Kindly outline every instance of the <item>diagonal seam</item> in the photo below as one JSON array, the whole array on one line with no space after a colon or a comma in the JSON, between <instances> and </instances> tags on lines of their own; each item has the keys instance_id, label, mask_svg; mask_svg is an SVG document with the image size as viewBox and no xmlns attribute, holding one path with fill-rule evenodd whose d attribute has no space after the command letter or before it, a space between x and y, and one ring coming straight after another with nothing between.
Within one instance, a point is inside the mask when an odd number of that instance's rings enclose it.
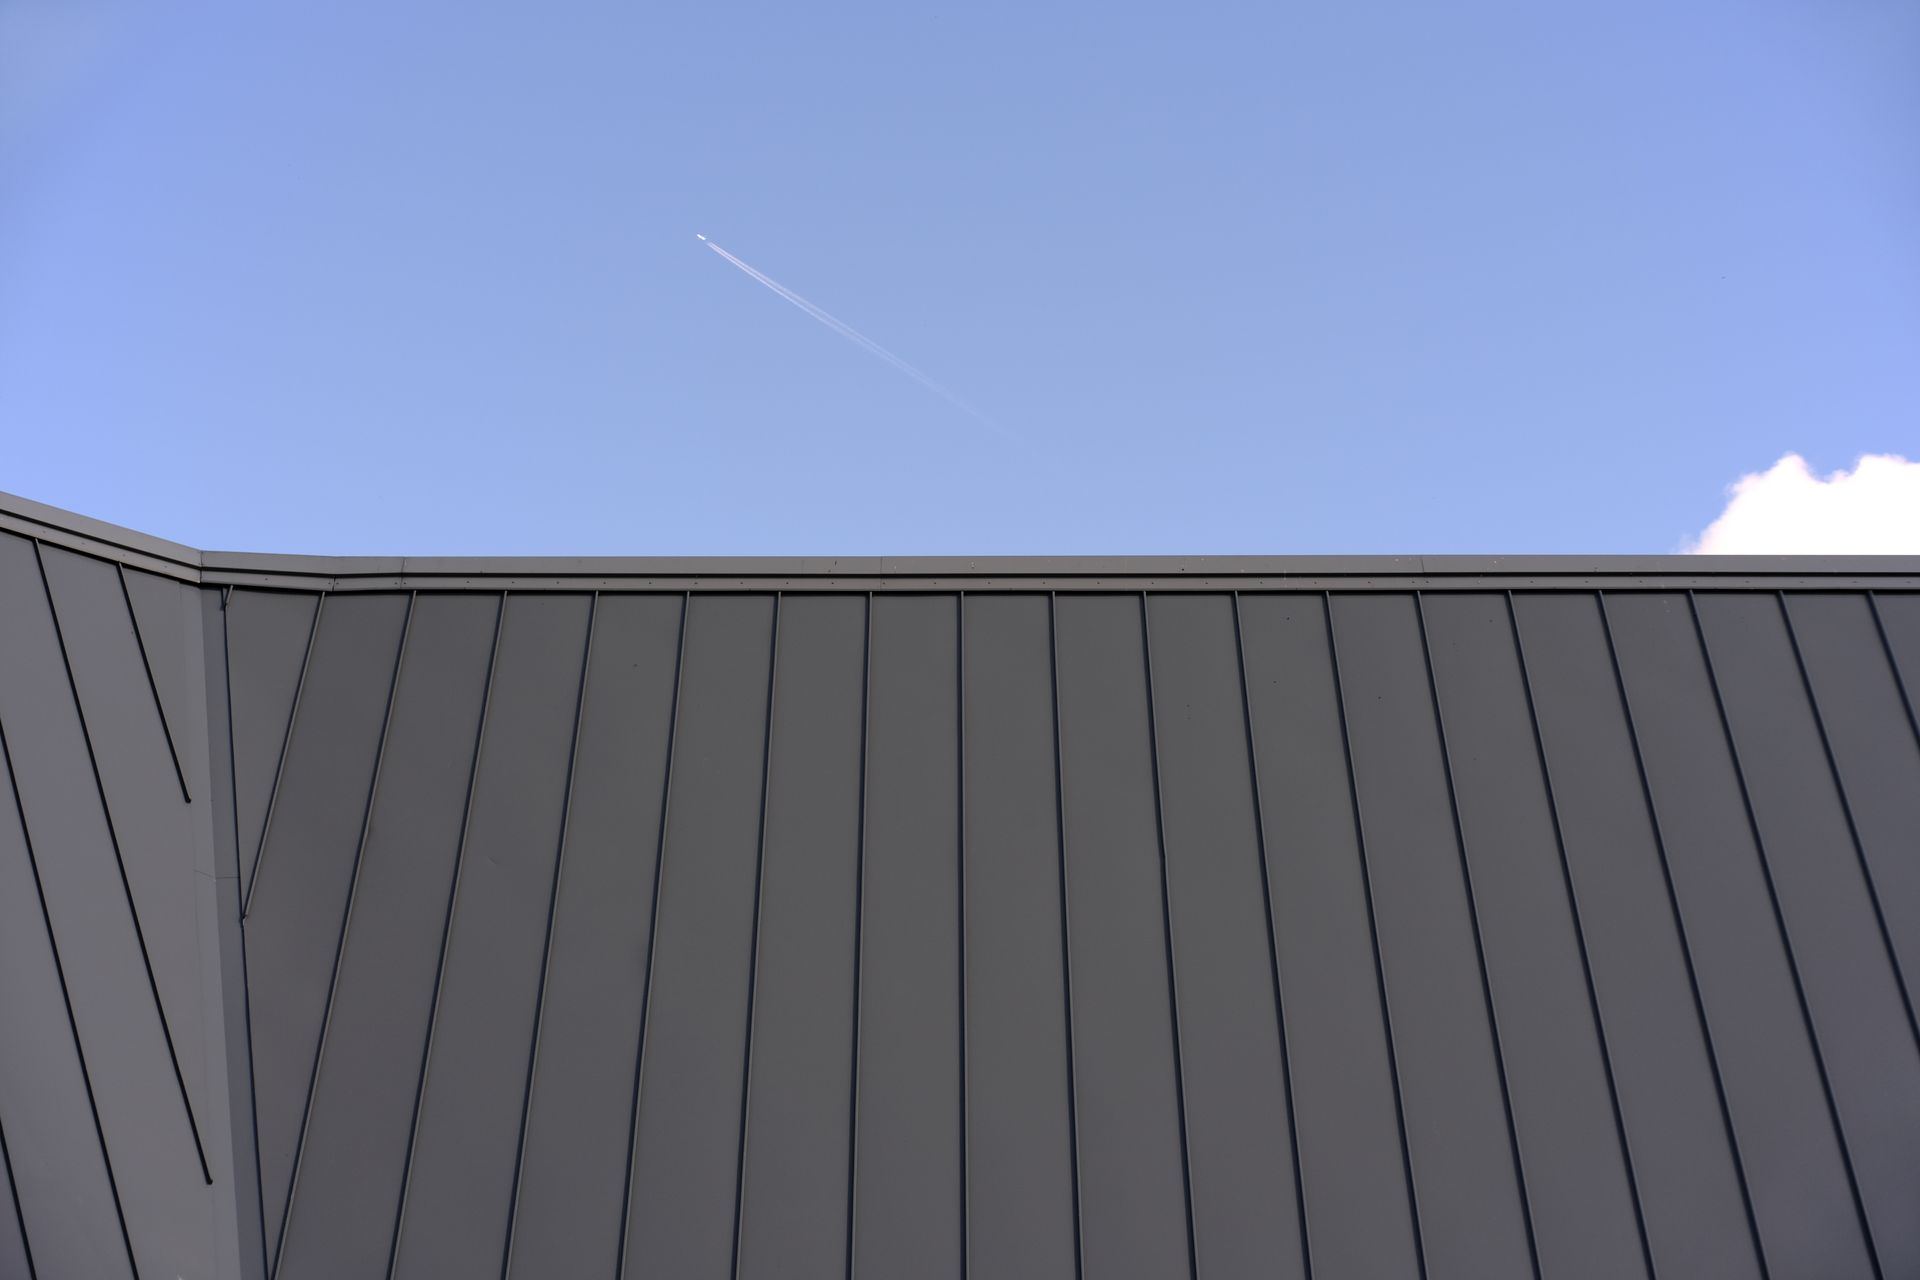
<instances>
[{"instance_id":1,"label":"diagonal seam","mask_svg":"<svg viewBox=\"0 0 1920 1280\"><path fill-rule=\"evenodd\" d=\"M115 566L122 594L155 710L167 745L169 755L184 802L191 803L192 799L172 730L159 690L137 610L133 604L124 565L116 562Z\"/></svg>"},{"instance_id":2,"label":"diagonal seam","mask_svg":"<svg viewBox=\"0 0 1920 1280\"><path fill-rule=\"evenodd\" d=\"M643 1077L659 916L669 824L673 773L691 592L684 592L675 657L674 686L667 731L667 748L662 784L660 818L656 836L656 853L649 917L649 933L636 1046L636 1056L630 1104L617 1259L616 1280L625 1276L627 1260L627 1243L631 1212L633 1175L638 1132L638 1111Z\"/></svg>"},{"instance_id":3,"label":"diagonal seam","mask_svg":"<svg viewBox=\"0 0 1920 1280\"><path fill-rule=\"evenodd\" d=\"M759 804L746 1017L734 1197L730 1276L738 1277L744 1216L745 1181L753 1055L753 1038L759 969L767 824L779 652L781 593L774 594L763 745L762 778Z\"/></svg>"},{"instance_id":4,"label":"diagonal seam","mask_svg":"<svg viewBox=\"0 0 1920 1280\"><path fill-rule=\"evenodd\" d=\"M360 879L392 724L393 712L406 657L418 596L414 591L409 597L389 687L379 743L376 750L371 781L356 844L348 894L335 950L319 1039L306 1090L287 1194L274 1247L269 1275L277 1275L289 1233L317 1091L317 1083L329 1039L346 946L360 886Z\"/></svg>"},{"instance_id":5,"label":"diagonal seam","mask_svg":"<svg viewBox=\"0 0 1920 1280\"><path fill-rule=\"evenodd\" d=\"M246 880L241 912L242 920L248 915L259 877L276 809L287 758L303 698L306 681L328 594L323 592L317 598L292 702L277 759L261 832ZM231 715L232 688L229 680L229 707ZM235 805L237 809L238 797L236 785ZM232 592L229 587L227 604ZM230 750L238 750L230 743Z\"/></svg>"},{"instance_id":6,"label":"diagonal seam","mask_svg":"<svg viewBox=\"0 0 1920 1280\"><path fill-rule=\"evenodd\" d=\"M1743 764L1696 599L1688 592L1689 609L1705 669L1765 885L1814 1060L1860 1227L1876 1277L1882 1274L1876 1246L1838 1106L1789 929L1765 841L1752 800ZM1759 1238L1756 1218L1756 1248Z\"/></svg>"},{"instance_id":7,"label":"diagonal seam","mask_svg":"<svg viewBox=\"0 0 1920 1280\"><path fill-rule=\"evenodd\" d=\"M204 1185L211 1186L213 1181L204 1145L176 1049L171 1027L161 996L105 786L52 589L40 542L34 541L35 555L73 706L88 755L90 770L139 949L153 1004L161 1028L177 1090L187 1121Z\"/></svg>"},{"instance_id":8,"label":"diagonal seam","mask_svg":"<svg viewBox=\"0 0 1920 1280\"><path fill-rule=\"evenodd\" d=\"M1552 828L1592 1018L1600 1051L1612 1115L1623 1159L1643 1262L1650 1278L1656 1274L1639 1182L1620 1100L1613 1058L1602 1014L1574 878L1564 836L1550 762L1540 723L1528 664L1511 591L1505 600Z\"/></svg>"},{"instance_id":9,"label":"diagonal seam","mask_svg":"<svg viewBox=\"0 0 1920 1280\"><path fill-rule=\"evenodd\" d=\"M1337 636L1331 592L1322 591L1321 598L1344 761L1349 784L1349 794L1370 939L1383 1024L1418 1270L1423 1280L1427 1277L1426 1251L1409 1140L1399 1064L1374 901L1371 872L1346 709L1344 685L1339 662Z\"/></svg>"},{"instance_id":10,"label":"diagonal seam","mask_svg":"<svg viewBox=\"0 0 1920 1280\"><path fill-rule=\"evenodd\" d=\"M1056 609L1058 597L1051 591L1047 593L1050 696L1051 700L1056 821L1056 844L1059 884L1064 1028L1071 1167L1075 1280L1084 1276L1078 1099L1072 997L1072 981L1064 778L1059 691Z\"/></svg>"},{"instance_id":11,"label":"diagonal seam","mask_svg":"<svg viewBox=\"0 0 1920 1280\"><path fill-rule=\"evenodd\" d=\"M1916 1045L1920 1047L1920 1022L1883 907L1877 884L1867 857L1846 784L1831 742L1810 673L1803 654L1785 592L1781 590L1776 596L1806 697L1841 808L1879 932Z\"/></svg>"},{"instance_id":12,"label":"diagonal seam","mask_svg":"<svg viewBox=\"0 0 1920 1280\"><path fill-rule=\"evenodd\" d=\"M1422 594L1415 590L1413 598L1437 739L1440 750L1452 827L1458 855L1495 1063L1531 1267L1537 1280L1541 1273L1537 1237L1518 1128L1514 1109L1492 981L1488 965L1469 853L1459 806L1451 754L1433 661Z\"/></svg>"},{"instance_id":13,"label":"diagonal seam","mask_svg":"<svg viewBox=\"0 0 1920 1280\"><path fill-rule=\"evenodd\" d=\"M438 1012L472 815L477 778L484 751L486 729L509 593L503 591L500 595L462 817L453 874L449 888L420 1069L411 1112L409 1133L386 1273L388 1280L392 1280L403 1232L419 1132L423 1100L428 1081Z\"/></svg>"},{"instance_id":14,"label":"diagonal seam","mask_svg":"<svg viewBox=\"0 0 1920 1280\"><path fill-rule=\"evenodd\" d=\"M526 1150L554 944L557 907L564 873L581 731L593 651L594 634L600 594L596 591L591 595L566 775L566 780L557 838L556 861L550 892L539 982L530 1043L528 1069L523 1094L507 1219L507 1230L502 1253L501 1273L504 1280L511 1268Z\"/></svg>"},{"instance_id":15,"label":"diagonal seam","mask_svg":"<svg viewBox=\"0 0 1920 1280\"><path fill-rule=\"evenodd\" d=\"M1264 912L1281 1061L1282 1085L1288 1126L1289 1148L1294 1180L1296 1212L1300 1225L1303 1274L1311 1280L1313 1264L1297 1122L1297 1108L1293 1082L1277 932L1275 924L1269 849L1248 678L1241 615L1240 592L1233 591L1231 598L1237 673L1247 747L1249 776Z\"/></svg>"},{"instance_id":16,"label":"diagonal seam","mask_svg":"<svg viewBox=\"0 0 1920 1280\"><path fill-rule=\"evenodd\" d=\"M32 1252L31 1243L15 1179L10 1148L6 1139L4 1122L0 1120L0 1170L6 1178L8 1195L28 1267L29 1280L37 1280L38 1273Z\"/></svg>"},{"instance_id":17,"label":"diagonal seam","mask_svg":"<svg viewBox=\"0 0 1920 1280\"><path fill-rule=\"evenodd\" d=\"M25 812L4 723L0 723L0 761L4 761L8 782L28 861L69 1028L123 1245L132 1275L138 1275L138 1267L88 1064L79 1031L69 986L55 933L31 833L27 826Z\"/></svg>"},{"instance_id":18,"label":"diagonal seam","mask_svg":"<svg viewBox=\"0 0 1920 1280\"><path fill-rule=\"evenodd\" d=\"M1706 1051L1722 1120L1728 1139L1755 1255L1764 1277L1769 1273L1756 1212L1714 1040L1681 907L1655 799L1603 594L1595 592L1615 682L1634 756L1644 802L1697 1017ZM1709 658L1707 670L1712 681L1712 666Z\"/></svg>"},{"instance_id":19,"label":"diagonal seam","mask_svg":"<svg viewBox=\"0 0 1920 1280\"><path fill-rule=\"evenodd\" d=\"M859 805L856 856L852 1039L849 1093L849 1116L845 1272L846 1280L854 1280L856 1262L859 1114L859 1081L862 1037L862 986L868 771L868 752L870 720L873 593L867 592L865 602L861 720Z\"/></svg>"},{"instance_id":20,"label":"diagonal seam","mask_svg":"<svg viewBox=\"0 0 1920 1280\"><path fill-rule=\"evenodd\" d=\"M1189 1275L1197 1280L1199 1267L1185 1084L1184 1055L1181 1032L1168 855L1164 814L1147 593L1138 595L1156 836L1159 858L1162 916L1180 1138Z\"/></svg>"}]
</instances>

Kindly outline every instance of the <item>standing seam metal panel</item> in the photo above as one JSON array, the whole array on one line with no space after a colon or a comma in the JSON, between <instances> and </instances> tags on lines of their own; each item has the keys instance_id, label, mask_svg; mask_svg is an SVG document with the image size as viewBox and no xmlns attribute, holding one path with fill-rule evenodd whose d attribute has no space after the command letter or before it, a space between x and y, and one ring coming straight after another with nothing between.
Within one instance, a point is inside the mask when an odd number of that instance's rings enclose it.
<instances>
[{"instance_id":1,"label":"standing seam metal panel","mask_svg":"<svg viewBox=\"0 0 1920 1280\"><path fill-rule=\"evenodd\" d=\"M243 917L246 939L262 1197L269 1250L279 1238L340 929L374 779L373 772L396 678L408 598L392 595L336 602L323 610L299 714L293 720L281 788L270 801L268 825L259 863L253 872L251 902Z\"/></svg>"},{"instance_id":2,"label":"standing seam metal panel","mask_svg":"<svg viewBox=\"0 0 1920 1280\"><path fill-rule=\"evenodd\" d=\"M11 764L23 826L44 894L52 943L58 953L132 1252L142 1269L186 1271L205 1267L213 1210L123 856L104 804L105 796L37 546L16 538L0 538L0 611L0 720L9 728ZM17 744L21 724L37 729L35 749L23 752Z\"/></svg>"},{"instance_id":3,"label":"standing seam metal panel","mask_svg":"<svg viewBox=\"0 0 1920 1280\"><path fill-rule=\"evenodd\" d=\"M1268 939L1230 598L1215 595L1148 598L1174 940L1183 978L1181 1015L1197 1249L1209 1275L1300 1275L1304 1264L1280 1040L1270 977Z\"/></svg>"},{"instance_id":4,"label":"standing seam metal panel","mask_svg":"<svg viewBox=\"0 0 1920 1280\"><path fill-rule=\"evenodd\" d=\"M1141 1275L1900 1275L1920 1264L1910 1212L1920 1141L1920 1034L1909 999L1920 734L1910 696L1920 620L1909 592L1669 592L1426 590L1417 576L1343 593L1246 594L1132 577L1130 594L957 589L640 594L358 594L335 602L241 590L204 640L170 632L144 575L20 541L28 571L0 682L23 837L7 854L6 1031L0 1062L0 1130L14 1218L0 1225L0 1270L112 1275L120 1257L265 1230L257 1261L289 1276L376 1273ZM265 1157L245 1196L161 1175L178 1161L128 1135L172 1117L192 1169L188 1099L211 1097L215 1066L247 1086L207 1130L215 1176L236 1138ZM79 933L83 964L62 973L79 875L110 891L119 856L125 935ZM190 958L206 987L180 986L178 877L216 876L192 901L237 917ZM198 999L252 1039L175 1044ZM79 765L62 774L19 749L21 720ZM191 818L206 766L234 831ZM179 680L179 642L205 644L212 689ZM155 1218L153 1207L198 1185L211 1209ZM41 1226L100 1216L78 1244ZM231 746L181 706L232 722Z\"/></svg>"},{"instance_id":5,"label":"standing seam metal panel","mask_svg":"<svg viewBox=\"0 0 1920 1280\"><path fill-rule=\"evenodd\" d=\"M232 696L232 768L240 884L243 899L251 903L254 875L263 851L267 819L285 761L298 700L311 659L326 595L228 589L223 609Z\"/></svg>"},{"instance_id":6,"label":"standing seam metal panel","mask_svg":"<svg viewBox=\"0 0 1920 1280\"><path fill-rule=\"evenodd\" d=\"M231 592L205 588L197 590L204 661L200 673L207 712L204 737L208 811L201 820L206 826L210 940L208 952L210 994L215 993L222 1011L221 1062L227 1079L226 1140L219 1154L231 1183L219 1191L219 1216L231 1220L233 1238L225 1243L229 1274L247 1280L265 1280L266 1250L258 1161L257 1126L251 1043L251 999L241 916L244 897L240 890L239 809L235 790L234 703L243 695L233 678L227 619Z\"/></svg>"},{"instance_id":7,"label":"standing seam metal panel","mask_svg":"<svg viewBox=\"0 0 1920 1280\"><path fill-rule=\"evenodd\" d=\"M1048 606L1045 597L981 595L965 600L964 688L967 861L966 926L971 1262L975 1274L1017 1280L1075 1275L1075 1208L1064 956L1062 947Z\"/></svg>"},{"instance_id":8,"label":"standing seam metal panel","mask_svg":"<svg viewBox=\"0 0 1920 1280\"><path fill-rule=\"evenodd\" d=\"M409 653L395 695L381 782L370 809L352 918L347 922L299 1160L277 1273L281 1280L379 1274L386 1265L403 1174L412 1102L426 1042L435 966L473 766L500 601L486 596L420 597L409 625Z\"/></svg>"},{"instance_id":9,"label":"standing seam metal panel","mask_svg":"<svg viewBox=\"0 0 1920 1280\"><path fill-rule=\"evenodd\" d=\"M1504 1101L1497 1030L1486 997L1470 888L1463 876L1413 598L1384 595L1333 598L1334 634L1367 857L1406 1110L1407 1141L1421 1204L1427 1271L1434 1277L1532 1274L1529 1231Z\"/></svg>"},{"instance_id":10,"label":"standing seam metal panel","mask_svg":"<svg viewBox=\"0 0 1920 1280\"><path fill-rule=\"evenodd\" d=\"M148 983L160 1012L177 1099L191 1139L200 1185L168 1168L161 1186L150 1189L158 1212L175 1220L168 1227L189 1239L173 1246L175 1266L212 1267L212 1178L201 1127L207 1078L195 840L181 773L175 762L124 584L113 566L49 548L42 555L46 586L93 769L102 814L129 893Z\"/></svg>"},{"instance_id":11,"label":"standing seam metal panel","mask_svg":"<svg viewBox=\"0 0 1920 1280\"><path fill-rule=\"evenodd\" d=\"M1156 815L1140 599L1131 596L1072 596L1057 600L1061 758L1066 859L1071 890L1068 927L1074 979L1072 1004L1083 1253L1088 1276L1163 1278L1190 1272L1190 1238L1183 1173L1185 1165Z\"/></svg>"},{"instance_id":12,"label":"standing seam metal panel","mask_svg":"<svg viewBox=\"0 0 1920 1280\"><path fill-rule=\"evenodd\" d=\"M593 646L569 811L565 869L556 906L546 1006L540 1033L539 1063L528 1119L510 1272L539 1276L557 1265L580 1274L610 1276L618 1266L629 1105L649 928L682 602L680 597L608 596L596 606Z\"/></svg>"},{"instance_id":13,"label":"standing seam metal panel","mask_svg":"<svg viewBox=\"0 0 1920 1280\"><path fill-rule=\"evenodd\" d=\"M186 630L177 623L182 584L136 572L130 574L123 565L113 565L132 627L142 669L156 710L183 802L191 803L193 794L183 757L183 740L189 731L186 711L193 701L175 683L188 671L185 650ZM169 615L173 615L173 625L168 626Z\"/></svg>"},{"instance_id":14,"label":"standing seam metal panel","mask_svg":"<svg viewBox=\"0 0 1920 1280\"><path fill-rule=\"evenodd\" d=\"M13 1177L11 1152L5 1136L4 1125L0 1123L0 1178L4 1178L7 1193L4 1202L0 1202L0 1274L19 1276L33 1276L34 1266L25 1235L25 1222Z\"/></svg>"},{"instance_id":15,"label":"standing seam metal panel","mask_svg":"<svg viewBox=\"0 0 1920 1280\"><path fill-rule=\"evenodd\" d=\"M833 1278L845 1273L853 1003L851 987L859 825L861 715L866 615L863 598L822 596L782 600L777 685L779 704L769 748L759 974L755 994L751 1083L740 1194L739 1276Z\"/></svg>"},{"instance_id":16,"label":"standing seam metal panel","mask_svg":"<svg viewBox=\"0 0 1920 1280\"><path fill-rule=\"evenodd\" d=\"M1290 1060L1296 1092L1303 1196L1317 1275L1420 1276L1418 1220L1405 1161L1395 1068L1372 935L1324 597L1248 594L1240 603L1256 776L1260 783L1280 984L1288 1008Z\"/></svg>"},{"instance_id":17,"label":"standing seam metal panel","mask_svg":"<svg viewBox=\"0 0 1920 1280\"><path fill-rule=\"evenodd\" d=\"M1798 593L1783 597L1792 638L1807 681L1814 712L1861 847L1863 864L1890 939L1898 974L1909 995L1920 980L1920 739L1908 718L1898 675L1883 644L1867 599L1860 595Z\"/></svg>"},{"instance_id":18,"label":"standing seam metal panel","mask_svg":"<svg viewBox=\"0 0 1920 1280\"><path fill-rule=\"evenodd\" d=\"M537 1014L545 935L559 859L565 799L592 617L589 598L514 596L506 601L468 827L445 949L392 1263L394 1276L475 1276L501 1271L504 1263L522 1116Z\"/></svg>"},{"instance_id":19,"label":"standing seam metal panel","mask_svg":"<svg viewBox=\"0 0 1920 1280\"><path fill-rule=\"evenodd\" d=\"M1920 707L1915 704L1920 695L1920 592L1900 593L1868 593L1867 600L1878 631L1891 661L1910 727L1920 738Z\"/></svg>"},{"instance_id":20,"label":"standing seam metal panel","mask_svg":"<svg viewBox=\"0 0 1920 1280\"><path fill-rule=\"evenodd\" d=\"M961 1275L963 1260L963 1118L960 1023L959 781L956 596L900 597L876 599L873 606L867 809L865 821L860 1040L854 1273L873 1277Z\"/></svg>"},{"instance_id":21,"label":"standing seam metal panel","mask_svg":"<svg viewBox=\"0 0 1920 1280\"><path fill-rule=\"evenodd\" d=\"M1621 1111L1636 1165L1656 1275L1761 1275L1744 1178L1726 1116L1715 1052L1698 1000L1688 936L1671 895L1660 828L1649 806L1638 745L1612 664L1599 602L1591 596L1521 595L1515 601L1519 647L1532 683L1546 755L1553 761L1559 814L1589 947L1602 1019L1613 1054Z\"/></svg>"},{"instance_id":22,"label":"standing seam metal panel","mask_svg":"<svg viewBox=\"0 0 1920 1280\"><path fill-rule=\"evenodd\" d=\"M1863 856L1825 750L1780 601L1764 595L1708 597L1695 605L1703 651L1723 707L1736 764L1745 781L1759 843L1778 889L1785 932L1805 988L1814 1030L1827 1068L1881 1269L1890 1276L1920 1273L1920 1215L1913 1214L1915 1169L1920 1169L1920 1046Z\"/></svg>"},{"instance_id":23,"label":"standing seam metal panel","mask_svg":"<svg viewBox=\"0 0 1920 1280\"><path fill-rule=\"evenodd\" d=\"M1765 1256L1774 1275L1874 1274L1855 1203L1851 1171L1838 1133L1826 1073L1808 1023L1800 981L1782 931L1775 889L1748 820L1745 799L1684 595L1643 595L1602 600L1620 664L1627 705L1642 733L1653 808L1664 833L1677 898L1688 927L1706 1018L1718 1046L1728 1108L1738 1133Z\"/></svg>"},{"instance_id":24,"label":"standing seam metal panel","mask_svg":"<svg viewBox=\"0 0 1920 1280\"><path fill-rule=\"evenodd\" d=\"M1639 1208L1580 927L1577 904L1559 846L1549 774L1539 752L1525 680L1512 639L1508 602L1504 596L1451 594L1423 600L1436 690L1485 943L1488 980L1498 1006L1518 1141L1524 1160L1543 1273L1549 1276L1623 1277L1647 1273Z\"/></svg>"},{"instance_id":25,"label":"standing seam metal panel","mask_svg":"<svg viewBox=\"0 0 1920 1280\"><path fill-rule=\"evenodd\" d=\"M638 1273L695 1277L726 1276L731 1263L755 871L773 654L774 603L768 598L713 596L690 600L664 851L661 855L651 988L647 1003L633 1147L626 1257Z\"/></svg>"},{"instance_id":26,"label":"standing seam metal panel","mask_svg":"<svg viewBox=\"0 0 1920 1280\"><path fill-rule=\"evenodd\" d=\"M56 948L37 860L26 833L6 720L0 716L0 760L5 766L6 795L0 798L0 1014L7 1031L0 1039L0 1124L7 1125L12 1190L20 1205L25 1237L40 1241L35 1263L51 1278L130 1275L134 1260L62 961Z\"/></svg>"}]
</instances>

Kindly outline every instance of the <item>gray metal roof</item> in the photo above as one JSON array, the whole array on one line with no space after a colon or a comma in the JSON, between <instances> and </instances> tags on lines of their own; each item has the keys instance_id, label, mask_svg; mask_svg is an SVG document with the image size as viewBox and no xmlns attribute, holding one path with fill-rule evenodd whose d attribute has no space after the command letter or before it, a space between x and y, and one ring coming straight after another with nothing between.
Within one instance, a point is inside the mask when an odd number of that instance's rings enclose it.
<instances>
[{"instance_id":1,"label":"gray metal roof","mask_svg":"<svg viewBox=\"0 0 1920 1280\"><path fill-rule=\"evenodd\" d=\"M0 1142L12 1205L0 1204L0 1276L1347 1277L1895 1276L1920 1274L1920 738L1920 559L1290 558L1051 560L368 560L202 553L7 497L0 508Z\"/></svg>"}]
</instances>

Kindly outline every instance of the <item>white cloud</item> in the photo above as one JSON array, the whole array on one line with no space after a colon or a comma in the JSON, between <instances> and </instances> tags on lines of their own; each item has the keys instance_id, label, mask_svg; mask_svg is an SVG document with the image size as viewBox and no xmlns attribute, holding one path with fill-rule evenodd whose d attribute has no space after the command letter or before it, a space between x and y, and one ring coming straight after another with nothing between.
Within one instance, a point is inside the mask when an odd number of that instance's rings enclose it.
<instances>
[{"instance_id":1,"label":"white cloud","mask_svg":"<svg viewBox=\"0 0 1920 1280\"><path fill-rule=\"evenodd\" d=\"M1893 455L1865 455L1851 471L1837 471L1823 478L1814 474L1801 456L1789 452L1765 472L1745 475L1727 490L1731 499L1722 514L1685 550L1705 554L1920 554L1920 463Z\"/></svg>"}]
</instances>

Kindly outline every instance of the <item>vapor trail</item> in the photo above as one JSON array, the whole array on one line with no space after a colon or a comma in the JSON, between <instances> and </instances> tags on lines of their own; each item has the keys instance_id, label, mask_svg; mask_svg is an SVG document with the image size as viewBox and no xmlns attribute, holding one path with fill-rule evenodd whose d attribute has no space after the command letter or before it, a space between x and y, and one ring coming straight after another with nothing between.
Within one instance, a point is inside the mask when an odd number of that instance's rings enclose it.
<instances>
[{"instance_id":1,"label":"vapor trail","mask_svg":"<svg viewBox=\"0 0 1920 1280\"><path fill-rule=\"evenodd\" d=\"M732 265L840 336L910 377L994 431L1017 443L1025 443L1018 437L928 375L795 292L786 287L700 234L698 239L708 248Z\"/></svg>"}]
</instances>

